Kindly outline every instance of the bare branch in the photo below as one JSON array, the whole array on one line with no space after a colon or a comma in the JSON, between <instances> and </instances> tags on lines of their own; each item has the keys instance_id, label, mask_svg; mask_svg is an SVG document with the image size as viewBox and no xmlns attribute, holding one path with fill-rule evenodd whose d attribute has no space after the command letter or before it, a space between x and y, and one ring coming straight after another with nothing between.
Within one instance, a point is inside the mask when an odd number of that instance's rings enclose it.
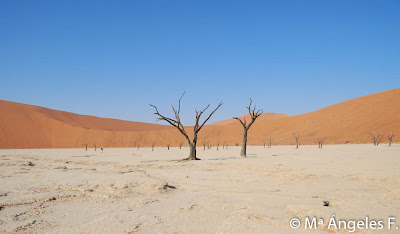
<instances>
[{"instance_id":1,"label":"bare branch","mask_svg":"<svg viewBox=\"0 0 400 234\"><path fill-rule=\"evenodd\" d=\"M211 117L223 104L221 101L218 105L209 115L204 121L200 127L199 127L197 131L200 131L201 129L205 124ZM209 106L208 104L207 108L204 109L202 113L201 111L202 114Z\"/></svg>"}]
</instances>

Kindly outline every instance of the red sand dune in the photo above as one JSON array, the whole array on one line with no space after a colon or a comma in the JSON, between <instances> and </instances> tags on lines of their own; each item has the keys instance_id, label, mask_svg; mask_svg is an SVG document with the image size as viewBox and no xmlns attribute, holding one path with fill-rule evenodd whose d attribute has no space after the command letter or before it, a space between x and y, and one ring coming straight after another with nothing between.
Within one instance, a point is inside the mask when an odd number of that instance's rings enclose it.
<instances>
[{"instance_id":1,"label":"red sand dune","mask_svg":"<svg viewBox=\"0 0 400 234\"><path fill-rule=\"evenodd\" d=\"M154 143L158 146L169 144L176 146L183 140L175 128L169 126L94 117L53 110L41 107L0 100L0 148L62 148L81 147L85 144L107 147L125 147L148 146ZM391 130L400 135L400 88L387 91L365 96L336 104L313 112L295 116L288 116L281 114L266 114L255 122L249 133L249 144L263 144L265 138L273 137L275 144L293 144L294 140L292 136L293 132L297 132L302 136L301 140L302 144L313 144L319 136L326 139L326 143L333 144L342 144L348 141L355 143L366 143L370 141L368 131L378 131L383 134L385 130ZM242 135L242 126L234 120L230 119L206 126L200 133L199 144L205 139L213 144L217 142L233 145L240 144Z\"/></svg>"},{"instance_id":2,"label":"red sand dune","mask_svg":"<svg viewBox=\"0 0 400 234\"><path fill-rule=\"evenodd\" d=\"M277 119L281 118L288 117L286 114L268 113L264 113L256 119L258 120L256 121L264 120L268 120ZM237 124L238 122L238 120L234 119L228 119L226 120L225 120L210 124L211 125L217 125L221 126L222 125ZM247 114L243 116L238 117L243 120L245 116L246 120L250 120L250 118L249 114Z\"/></svg>"}]
</instances>

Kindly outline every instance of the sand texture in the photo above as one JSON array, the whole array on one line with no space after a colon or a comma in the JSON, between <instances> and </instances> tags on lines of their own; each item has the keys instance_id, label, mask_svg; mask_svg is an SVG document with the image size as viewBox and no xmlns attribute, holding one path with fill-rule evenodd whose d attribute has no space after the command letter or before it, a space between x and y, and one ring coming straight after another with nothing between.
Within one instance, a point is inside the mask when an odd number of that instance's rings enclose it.
<instances>
[{"instance_id":1,"label":"sand texture","mask_svg":"<svg viewBox=\"0 0 400 234\"><path fill-rule=\"evenodd\" d=\"M298 150L291 146L274 146L270 149L261 147L249 146L247 159L238 158L240 147L234 147L204 150L199 147L198 156L202 161L178 161L188 156L188 148L155 148L153 152L148 148L137 150L132 148L116 149L106 148L103 154L99 150L67 149L0 150L0 232L101 233L286 233L293 231L289 225L289 220L294 217L318 216L327 221L333 214L340 219L362 219L366 216L376 219L385 219L389 216L395 216L400 220L400 145L394 144L391 148L386 145L328 145L319 150L316 146L301 146ZM327 229L327 225L320 225L315 233L336 232ZM330 201L330 207L323 206L323 201ZM372 230L363 230L356 233L368 233ZM307 232L300 228L296 233ZM384 233L397 232L385 229Z\"/></svg>"}]
</instances>

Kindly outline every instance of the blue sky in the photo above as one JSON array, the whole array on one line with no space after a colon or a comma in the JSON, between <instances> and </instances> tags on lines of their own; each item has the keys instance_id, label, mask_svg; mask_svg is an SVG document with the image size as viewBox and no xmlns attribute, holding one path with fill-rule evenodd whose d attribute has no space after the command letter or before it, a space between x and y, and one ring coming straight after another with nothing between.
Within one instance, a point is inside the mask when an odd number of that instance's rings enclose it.
<instances>
[{"instance_id":1,"label":"blue sky","mask_svg":"<svg viewBox=\"0 0 400 234\"><path fill-rule=\"evenodd\" d=\"M399 87L400 73L400 1L305 1L60 1L14 1L2 0L0 6L0 99L32 104L76 113L147 122L156 122L148 103L157 104L162 112L169 113L169 105L176 103L182 92L187 91L183 101L183 118L185 124L193 124L194 108L201 108L209 103L215 106L221 99L225 104L212 118L212 122L244 114L250 97L263 111L295 115L305 113L352 98Z\"/></svg>"}]
</instances>

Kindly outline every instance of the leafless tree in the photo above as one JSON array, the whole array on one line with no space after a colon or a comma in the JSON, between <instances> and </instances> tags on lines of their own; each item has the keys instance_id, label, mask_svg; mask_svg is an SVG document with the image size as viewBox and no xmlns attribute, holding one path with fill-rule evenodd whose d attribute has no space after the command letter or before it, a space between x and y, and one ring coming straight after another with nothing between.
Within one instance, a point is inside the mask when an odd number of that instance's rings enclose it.
<instances>
[{"instance_id":1,"label":"leafless tree","mask_svg":"<svg viewBox=\"0 0 400 234\"><path fill-rule=\"evenodd\" d=\"M196 114L196 118L195 124L193 128L193 136L192 140L191 140L186 132L184 127L181 122L179 114L180 114L180 106L181 100L184 94L185 94L184 92L179 100L178 109L176 110L171 104L172 110L173 110L175 115L174 120L173 118L165 117L164 115L160 114L156 106L150 104L150 106L154 107L156 112L153 114L157 115L159 120L163 120L167 122L171 125L178 129L180 133L184 136L187 143L190 149L190 153L188 158L186 159L189 160L199 160L196 156L196 149L198 134L203 127L206 123L211 117L223 104L221 101L218 105L209 115L203 122L204 123L200 123L200 119L204 112L208 109L210 105L207 105L207 107L200 111L195 110Z\"/></svg>"},{"instance_id":2,"label":"leafless tree","mask_svg":"<svg viewBox=\"0 0 400 234\"><path fill-rule=\"evenodd\" d=\"M247 125L245 116L243 121L239 118L238 117L234 117L233 119L237 119L243 127L244 131L243 136L242 146L241 153L241 157L246 157L247 155L247 136L249 128L250 128L258 117L263 113L262 110L257 110L256 112L256 107L255 105L253 109L251 109L252 101L252 99L250 99L250 103L248 107L246 108L248 109L251 120L249 124Z\"/></svg>"},{"instance_id":3,"label":"leafless tree","mask_svg":"<svg viewBox=\"0 0 400 234\"><path fill-rule=\"evenodd\" d=\"M325 140L324 138L318 138L317 141L319 148L322 148L323 145Z\"/></svg>"},{"instance_id":4,"label":"leafless tree","mask_svg":"<svg viewBox=\"0 0 400 234\"><path fill-rule=\"evenodd\" d=\"M271 136L268 140L268 148L271 148L272 147L273 139Z\"/></svg>"},{"instance_id":5,"label":"leafless tree","mask_svg":"<svg viewBox=\"0 0 400 234\"><path fill-rule=\"evenodd\" d=\"M296 132L294 132L293 135L294 139L295 137L296 144L296 148L299 148L300 143L301 135Z\"/></svg>"},{"instance_id":6,"label":"leafless tree","mask_svg":"<svg viewBox=\"0 0 400 234\"><path fill-rule=\"evenodd\" d=\"M97 150L97 146L95 142L93 145L93 146L95 150L96 152Z\"/></svg>"},{"instance_id":7,"label":"leafless tree","mask_svg":"<svg viewBox=\"0 0 400 234\"><path fill-rule=\"evenodd\" d=\"M169 151L170 147L170 143L167 143L167 148Z\"/></svg>"},{"instance_id":8,"label":"leafless tree","mask_svg":"<svg viewBox=\"0 0 400 234\"><path fill-rule=\"evenodd\" d=\"M85 150L87 151L88 147L88 143L86 143L82 145L85 146Z\"/></svg>"},{"instance_id":9,"label":"leafless tree","mask_svg":"<svg viewBox=\"0 0 400 234\"><path fill-rule=\"evenodd\" d=\"M372 141L375 146L380 145L378 144L382 141L381 137L381 134L379 133L369 132L370 137Z\"/></svg>"},{"instance_id":10,"label":"leafless tree","mask_svg":"<svg viewBox=\"0 0 400 234\"><path fill-rule=\"evenodd\" d=\"M392 130L390 134L388 130L386 130L386 134L389 141L389 146L391 146L393 139L395 136Z\"/></svg>"},{"instance_id":11,"label":"leafless tree","mask_svg":"<svg viewBox=\"0 0 400 234\"><path fill-rule=\"evenodd\" d=\"M152 151L154 151L154 146L155 148L156 142L154 141L152 142L151 143Z\"/></svg>"},{"instance_id":12,"label":"leafless tree","mask_svg":"<svg viewBox=\"0 0 400 234\"><path fill-rule=\"evenodd\" d=\"M179 149L181 149L183 144L183 142L181 140L179 144Z\"/></svg>"},{"instance_id":13,"label":"leafless tree","mask_svg":"<svg viewBox=\"0 0 400 234\"><path fill-rule=\"evenodd\" d=\"M220 140L221 139L217 138L216 143L216 148L217 146L216 150L219 150Z\"/></svg>"},{"instance_id":14,"label":"leafless tree","mask_svg":"<svg viewBox=\"0 0 400 234\"><path fill-rule=\"evenodd\" d=\"M202 141L203 149L204 151L206 148L207 143L207 139L205 138L204 137Z\"/></svg>"}]
</instances>

